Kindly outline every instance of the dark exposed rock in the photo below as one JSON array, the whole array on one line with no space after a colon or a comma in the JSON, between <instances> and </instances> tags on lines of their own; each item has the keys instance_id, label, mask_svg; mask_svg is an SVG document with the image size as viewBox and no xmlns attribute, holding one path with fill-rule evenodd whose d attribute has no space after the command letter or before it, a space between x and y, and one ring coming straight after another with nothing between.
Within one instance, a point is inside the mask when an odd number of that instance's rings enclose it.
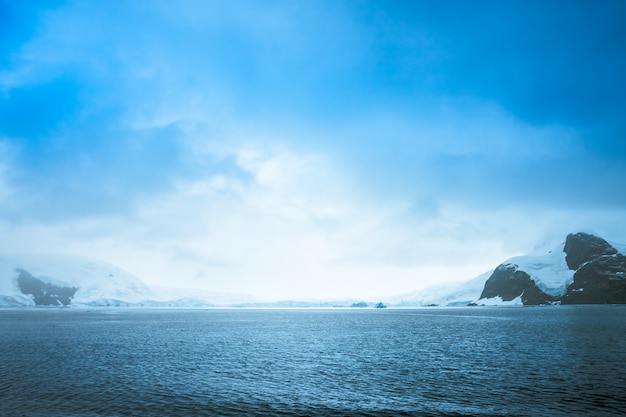
<instances>
[{"instance_id":1,"label":"dark exposed rock","mask_svg":"<svg viewBox=\"0 0 626 417\"><path fill-rule=\"evenodd\" d=\"M61 305L66 306L70 304L73 297L78 289L77 287L67 287L59 286L44 282L22 269L17 269L18 274L17 282L21 292L26 295L32 295L34 301L37 306L56 306Z\"/></svg>"},{"instance_id":2,"label":"dark exposed rock","mask_svg":"<svg viewBox=\"0 0 626 417\"><path fill-rule=\"evenodd\" d=\"M576 270L582 265L604 255L613 255L617 253L617 250L611 246L608 242L601 238L590 234L580 232L575 234L569 234L566 239L565 245L563 250L566 254L566 262L570 270Z\"/></svg>"},{"instance_id":3,"label":"dark exposed rock","mask_svg":"<svg viewBox=\"0 0 626 417\"><path fill-rule=\"evenodd\" d=\"M375 308L382 309L387 308L387 306L381 302L380 302L375 305Z\"/></svg>"},{"instance_id":4,"label":"dark exposed rock","mask_svg":"<svg viewBox=\"0 0 626 417\"><path fill-rule=\"evenodd\" d=\"M536 305L549 304L557 300L556 298L547 294L540 289L526 272L519 270L517 265L513 264L500 264L486 282L480 297L481 299L499 297L504 301L510 301L521 296L522 303L525 305Z\"/></svg>"},{"instance_id":5,"label":"dark exposed rock","mask_svg":"<svg viewBox=\"0 0 626 417\"><path fill-rule=\"evenodd\" d=\"M536 283L527 272L518 269L518 265L511 263L499 265L486 282L480 299L499 297L504 301L509 301L520 296L524 305L550 304L557 302L564 304L626 304L626 256L620 253L604 239L594 235L580 232L568 235L563 250L568 268L574 272L572 281L562 296L557 297L548 295L537 287Z\"/></svg>"},{"instance_id":6,"label":"dark exposed rock","mask_svg":"<svg viewBox=\"0 0 626 417\"><path fill-rule=\"evenodd\" d=\"M607 255L599 256L592 260L582 265L576 272L573 277L573 282L568 287L566 293L562 298L562 304L626 304L626 257L618 253L613 255Z\"/></svg>"}]
</instances>

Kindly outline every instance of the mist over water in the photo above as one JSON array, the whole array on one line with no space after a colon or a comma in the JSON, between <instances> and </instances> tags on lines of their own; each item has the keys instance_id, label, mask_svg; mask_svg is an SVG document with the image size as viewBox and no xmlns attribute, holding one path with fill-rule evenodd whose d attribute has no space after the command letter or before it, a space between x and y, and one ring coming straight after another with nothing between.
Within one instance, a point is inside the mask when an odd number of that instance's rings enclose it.
<instances>
[{"instance_id":1,"label":"mist over water","mask_svg":"<svg viewBox=\"0 0 626 417\"><path fill-rule=\"evenodd\" d=\"M0 312L0 345L2 360L0 367L0 416L155 416L178 415L210 416L267 415L364 415L456 416L461 415L614 415L626 412L626 306L593 307L368 309L290 310L191 310L63 309L5 310Z\"/></svg>"}]
</instances>

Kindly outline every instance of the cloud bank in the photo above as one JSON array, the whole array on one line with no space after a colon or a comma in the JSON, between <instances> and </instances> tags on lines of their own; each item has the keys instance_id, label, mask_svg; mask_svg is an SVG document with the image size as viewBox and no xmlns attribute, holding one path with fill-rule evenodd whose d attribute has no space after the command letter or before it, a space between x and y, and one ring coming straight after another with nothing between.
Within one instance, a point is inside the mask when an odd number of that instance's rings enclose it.
<instances>
[{"instance_id":1,"label":"cloud bank","mask_svg":"<svg viewBox=\"0 0 626 417\"><path fill-rule=\"evenodd\" d=\"M553 5L486 2L450 8L419 2L312 2L302 5L289 2L107 2L100 4L68 1L28 5L2 4L5 44L0 62L0 226L4 237L2 252L64 252L101 258L124 267L149 283L251 293L264 298L367 297L408 292L435 283L470 279L501 261L579 228L594 230L610 240L626 241L626 195L622 191L626 174L623 113L626 105L623 6L614 3Z\"/></svg>"}]
</instances>

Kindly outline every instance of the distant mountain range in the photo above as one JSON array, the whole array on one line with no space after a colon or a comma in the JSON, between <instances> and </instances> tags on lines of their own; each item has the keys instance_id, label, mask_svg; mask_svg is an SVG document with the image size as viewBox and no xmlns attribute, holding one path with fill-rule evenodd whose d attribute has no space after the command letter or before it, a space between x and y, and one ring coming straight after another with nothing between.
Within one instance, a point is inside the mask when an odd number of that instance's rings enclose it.
<instances>
[{"instance_id":1,"label":"distant mountain range","mask_svg":"<svg viewBox=\"0 0 626 417\"><path fill-rule=\"evenodd\" d=\"M160 307L373 307L386 305L400 307L429 306L506 305L580 304L626 304L626 264L625 247L611 244L594 234L579 232L567 235L565 242L553 249L542 253L508 259L493 270L460 284L433 286L421 291L377 301L347 300L322 302L310 301L294 301L259 302L249 295L166 288L150 288L135 276L111 264L89 259L54 255L20 256L0 256L0 307L51 306L133 306Z\"/></svg>"}]
</instances>

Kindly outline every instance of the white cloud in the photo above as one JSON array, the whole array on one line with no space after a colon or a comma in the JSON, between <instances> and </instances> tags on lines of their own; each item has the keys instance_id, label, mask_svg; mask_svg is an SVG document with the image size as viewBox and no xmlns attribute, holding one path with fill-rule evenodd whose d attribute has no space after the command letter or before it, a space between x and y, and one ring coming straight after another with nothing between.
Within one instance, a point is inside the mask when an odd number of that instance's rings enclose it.
<instances>
[{"instance_id":1,"label":"white cloud","mask_svg":"<svg viewBox=\"0 0 626 417\"><path fill-rule=\"evenodd\" d=\"M398 198L384 201L363 191L364 186L344 172L335 160L321 153L307 153L266 141L247 144L240 140L229 148L224 141L219 155L229 155L239 169L213 172L191 178L180 177L174 189L138 202L132 217L111 216L76 219L70 222L51 224L24 222L18 224L2 223L0 229L5 239L0 248L4 252L60 252L95 257L120 265L151 284L248 293L269 299L284 298L329 298L351 296L370 299L416 290L434 283L467 280L495 266L506 258L526 252L545 239L557 243L570 231L579 227L592 228L610 240L621 241L615 234L604 235L624 213L604 212L589 216L575 210L566 214L544 211L537 213L497 208L487 211L478 211L467 206L443 203L427 213ZM196 143L189 150L197 160L214 157L207 146Z\"/></svg>"},{"instance_id":2,"label":"white cloud","mask_svg":"<svg viewBox=\"0 0 626 417\"><path fill-rule=\"evenodd\" d=\"M0 202L4 202L5 206L8 205L9 200L14 192L13 187L11 184L11 177L13 172L12 165L12 161L13 147L8 139L0 137Z\"/></svg>"},{"instance_id":3,"label":"white cloud","mask_svg":"<svg viewBox=\"0 0 626 417\"><path fill-rule=\"evenodd\" d=\"M316 96L316 86L336 79L330 75L365 64L357 30L339 6L328 13L320 6L294 7L290 2L276 3L276 8L239 3L207 8L206 2L156 3L157 9L137 3L72 3L47 14L35 38L16 55L13 70L0 74L0 88L9 89L69 74L90 92L81 96L82 111L107 120L96 131L122 131L127 137L174 126L184 163L174 163L165 176L175 187L156 187L130 210L119 213L70 215L47 224L32 222L28 217L29 195L12 189L9 141L0 141L0 197L6 211L10 198L18 198L25 213L12 213L18 221L0 220L1 251L64 252L93 256L121 265L150 283L255 293L267 297L377 296L414 290L434 282L467 280L505 259L531 249L538 241L562 237L573 228L591 228L618 242L624 233L624 210L579 211L578 203L558 195L565 187L576 192L584 176L564 177L570 162L585 153L579 134L559 125L532 125L514 117L494 103L465 98L415 98L415 107L387 98L359 103L358 110L343 109L341 100L331 109L319 109L319 103L293 110L299 120L288 123L291 102L296 107ZM610 165L603 178L620 178L622 166ZM273 88L294 101L272 100ZM302 84L304 95L291 94L288 87ZM544 201L556 193L559 206ZM599 189L603 185L585 184L584 190ZM110 147L123 154L114 140L110 137ZM609 193L616 180L603 182ZM315 124L321 119L329 123L322 128ZM323 30L317 24L323 16Z\"/></svg>"},{"instance_id":4,"label":"white cloud","mask_svg":"<svg viewBox=\"0 0 626 417\"><path fill-rule=\"evenodd\" d=\"M163 285L177 285L215 290L247 292L269 298L293 297L374 296L408 291L436 282L469 278L485 269L485 255L476 255L478 262L459 249L448 230L436 235L437 224L410 218L405 203L372 201L360 196L353 185L326 157L255 145L238 147L232 151L239 166L250 178L220 173L197 179L180 181L175 191L140 203L134 217L119 224L102 219L65 230L65 236L74 234L75 244L65 244L66 249L81 252L79 242L91 232L89 254L97 253L139 275L148 282ZM104 230L109 222L115 230Z\"/></svg>"}]
</instances>

